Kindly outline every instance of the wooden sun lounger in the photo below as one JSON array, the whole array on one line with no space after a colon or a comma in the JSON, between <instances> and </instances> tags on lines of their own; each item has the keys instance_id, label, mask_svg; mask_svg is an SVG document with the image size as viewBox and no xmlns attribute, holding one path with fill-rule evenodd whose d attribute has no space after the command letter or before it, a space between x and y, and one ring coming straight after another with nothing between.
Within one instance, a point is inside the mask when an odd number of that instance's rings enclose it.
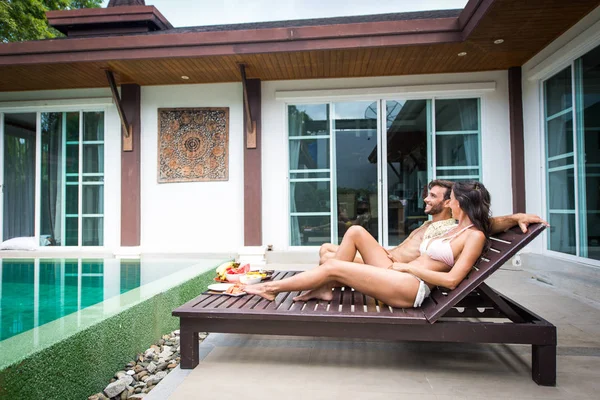
<instances>
[{"instance_id":1,"label":"wooden sun lounger","mask_svg":"<svg viewBox=\"0 0 600 400\"><path fill-rule=\"evenodd\" d=\"M479 264L455 290L436 288L420 308L401 309L389 307L378 300L347 287L335 289L332 302L321 301L295 302L291 299L299 292L281 293L272 303L257 296L234 297L210 294L202 294L173 311L173 315L180 317L181 351L181 367L185 369L193 368L199 363L198 332L210 332L334 337L413 341L526 344L532 345L532 379L540 385L554 386L556 381L556 327L488 286L483 281L544 230L544 226L537 224L530 227L528 233L522 234L517 227L492 238L492 248ZM274 275L274 279L281 279L299 273L279 271ZM485 318L485 321L467 321L466 318Z\"/></svg>"}]
</instances>

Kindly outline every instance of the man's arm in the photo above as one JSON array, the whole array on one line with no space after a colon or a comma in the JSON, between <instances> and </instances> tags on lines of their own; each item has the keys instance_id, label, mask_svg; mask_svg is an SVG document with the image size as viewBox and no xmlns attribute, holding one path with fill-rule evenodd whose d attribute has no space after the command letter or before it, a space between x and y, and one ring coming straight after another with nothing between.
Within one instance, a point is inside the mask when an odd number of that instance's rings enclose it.
<instances>
[{"instance_id":1,"label":"man's arm","mask_svg":"<svg viewBox=\"0 0 600 400\"><path fill-rule=\"evenodd\" d=\"M491 230L493 234L501 233L514 226L519 225L523 233L527 233L527 228L529 224L537 223L541 223L547 226L550 226L547 222L538 216L534 214L529 214L520 213L511 215L495 217L491 218Z\"/></svg>"}]
</instances>

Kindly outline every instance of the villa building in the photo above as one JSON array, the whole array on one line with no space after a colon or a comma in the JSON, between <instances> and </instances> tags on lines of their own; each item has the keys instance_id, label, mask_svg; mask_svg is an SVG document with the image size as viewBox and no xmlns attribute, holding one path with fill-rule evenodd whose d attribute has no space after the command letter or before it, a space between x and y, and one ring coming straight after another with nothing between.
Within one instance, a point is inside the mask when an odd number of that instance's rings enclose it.
<instances>
[{"instance_id":1,"label":"villa building","mask_svg":"<svg viewBox=\"0 0 600 400\"><path fill-rule=\"evenodd\" d=\"M95 250L116 254L179 253L234 253L255 246L271 246L275 251L292 252L339 240L349 225L362 224L385 246L394 246L424 221L422 191L430 179L481 180L491 192L494 216L526 211L544 216L552 226L527 249L533 253L599 266L600 256L600 0L469 0L464 9L181 28L175 28L156 8L141 1L111 1L107 8L47 12L49 23L67 36L57 39L0 44L0 223L0 238L33 237L49 250Z\"/></svg>"}]
</instances>

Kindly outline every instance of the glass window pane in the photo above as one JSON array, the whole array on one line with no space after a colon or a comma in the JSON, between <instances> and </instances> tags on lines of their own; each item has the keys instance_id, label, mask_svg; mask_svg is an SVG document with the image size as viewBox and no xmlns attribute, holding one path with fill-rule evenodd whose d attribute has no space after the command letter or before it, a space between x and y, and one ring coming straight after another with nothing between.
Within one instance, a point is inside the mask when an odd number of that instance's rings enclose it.
<instances>
[{"instance_id":1,"label":"glass window pane","mask_svg":"<svg viewBox=\"0 0 600 400\"><path fill-rule=\"evenodd\" d=\"M79 173L79 144L66 144L66 173Z\"/></svg>"},{"instance_id":2,"label":"glass window pane","mask_svg":"<svg viewBox=\"0 0 600 400\"><path fill-rule=\"evenodd\" d=\"M435 100L436 131L464 131L479 130L479 120L478 99L453 99L449 100Z\"/></svg>"},{"instance_id":3,"label":"glass window pane","mask_svg":"<svg viewBox=\"0 0 600 400\"><path fill-rule=\"evenodd\" d=\"M289 140L290 162L290 170L305 169L330 169L329 146L329 139L305 139L301 140Z\"/></svg>"},{"instance_id":4,"label":"glass window pane","mask_svg":"<svg viewBox=\"0 0 600 400\"><path fill-rule=\"evenodd\" d=\"M79 112L70 112L66 114L66 140L70 142L79 142ZM61 115L64 113L56 113L55 114Z\"/></svg>"},{"instance_id":5,"label":"glass window pane","mask_svg":"<svg viewBox=\"0 0 600 400\"><path fill-rule=\"evenodd\" d=\"M66 199L65 210L66 214L72 214L77 215L79 212L79 206L78 201L79 191L77 185L66 185Z\"/></svg>"},{"instance_id":6,"label":"glass window pane","mask_svg":"<svg viewBox=\"0 0 600 400\"><path fill-rule=\"evenodd\" d=\"M104 173L104 144L84 144L83 149L83 173Z\"/></svg>"},{"instance_id":7,"label":"glass window pane","mask_svg":"<svg viewBox=\"0 0 600 400\"><path fill-rule=\"evenodd\" d=\"M575 210L575 197L574 182L573 169L566 169L568 170L553 171L548 173L548 184L550 188L548 202L550 210Z\"/></svg>"},{"instance_id":8,"label":"glass window pane","mask_svg":"<svg viewBox=\"0 0 600 400\"><path fill-rule=\"evenodd\" d=\"M571 73L571 67L569 67L550 78L544 83L545 100L546 116L547 118L572 106L572 96Z\"/></svg>"},{"instance_id":9,"label":"glass window pane","mask_svg":"<svg viewBox=\"0 0 600 400\"><path fill-rule=\"evenodd\" d=\"M104 176L83 176L82 179L83 182L104 182Z\"/></svg>"},{"instance_id":10,"label":"glass window pane","mask_svg":"<svg viewBox=\"0 0 600 400\"><path fill-rule=\"evenodd\" d=\"M82 220L83 225L82 232L82 246L103 246L103 223L104 219L101 217L83 217Z\"/></svg>"},{"instance_id":11,"label":"glass window pane","mask_svg":"<svg viewBox=\"0 0 600 400\"><path fill-rule=\"evenodd\" d=\"M290 182L291 206L291 212L330 212L330 181L322 181L320 182Z\"/></svg>"},{"instance_id":12,"label":"glass window pane","mask_svg":"<svg viewBox=\"0 0 600 400\"><path fill-rule=\"evenodd\" d=\"M66 217L65 238L65 246L78 246L78 217Z\"/></svg>"},{"instance_id":13,"label":"glass window pane","mask_svg":"<svg viewBox=\"0 0 600 400\"><path fill-rule=\"evenodd\" d=\"M104 141L104 112L83 112L83 133L84 141Z\"/></svg>"},{"instance_id":14,"label":"glass window pane","mask_svg":"<svg viewBox=\"0 0 600 400\"><path fill-rule=\"evenodd\" d=\"M104 189L104 185L85 185L84 183L83 188L82 198L83 206L83 214L103 214Z\"/></svg>"},{"instance_id":15,"label":"glass window pane","mask_svg":"<svg viewBox=\"0 0 600 400\"><path fill-rule=\"evenodd\" d=\"M310 105L292 105L288 106L288 134L290 137L295 136L329 135L329 104L312 104Z\"/></svg>"},{"instance_id":16,"label":"glass window pane","mask_svg":"<svg viewBox=\"0 0 600 400\"><path fill-rule=\"evenodd\" d=\"M548 162L548 168L555 168L564 166L569 165L573 166L574 162L574 158L573 156L570 156L566 157L554 160Z\"/></svg>"},{"instance_id":17,"label":"glass window pane","mask_svg":"<svg viewBox=\"0 0 600 400\"><path fill-rule=\"evenodd\" d=\"M436 162L437 166L479 166L479 139L477 134L459 134L457 135L436 135Z\"/></svg>"},{"instance_id":18,"label":"glass window pane","mask_svg":"<svg viewBox=\"0 0 600 400\"><path fill-rule=\"evenodd\" d=\"M576 253L576 237L575 214L556 214L550 213L549 219L548 221L550 225L549 230L549 238L548 243L549 249L563 253L575 255Z\"/></svg>"},{"instance_id":19,"label":"glass window pane","mask_svg":"<svg viewBox=\"0 0 600 400\"><path fill-rule=\"evenodd\" d=\"M291 216L291 223L292 230L291 235L291 246L320 246L320 245L331 241L331 233L330 216Z\"/></svg>"},{"instance_id":20,"label":"glass window pane","mask_svg":"<svg viewBox=\"0 0 600 400\"><path fill-rule=\"evenodd\" d=\"M552 157L563 154L573 152L573 136L572 113L569 113L553 119L547 123L547 143L548 149L547 151L548 157Z\"/></svg>"},{"instance_id":21,"label":"glass window pane","mask_svg":"<svg viewBox=\"0 0 600 400\"><path fill-rule=\"evenodd\" d=\"M427 185L428 163L428 135L431 129L430 101L425 100L395 101L389 99L386 103L386 112L387 130L386 134L387 148L387 188L388 192L387 205L388 245L395 246L402 242L408 235L427 219L423 209L422 189Z\"/></svg>"}]
</instances>

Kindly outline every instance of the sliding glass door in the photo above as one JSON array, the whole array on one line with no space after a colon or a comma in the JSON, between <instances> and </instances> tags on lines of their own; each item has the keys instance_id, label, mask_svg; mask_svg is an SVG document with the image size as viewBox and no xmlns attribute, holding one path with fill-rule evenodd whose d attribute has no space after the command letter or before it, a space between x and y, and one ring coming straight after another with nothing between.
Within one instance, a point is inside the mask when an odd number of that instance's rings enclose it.
<instances>
[{"instance_id":1,"label":"sliding glass door","mask_svg":"<svg viewBox=\"0 0 600 400\"><path fill-rule=\"evenodd\" d=\"M2 240L26 236L39 236L40 246L102 246L104 242L104 112L73 111L69 112L8 113L0 115L3 121L0 139L3 156L1 165L2 187Z\"/></svg>"},{"instance_id":2,"label":"sliding glass door","mask_svg":"<svg viewBox=\"0 0 600 400\"><path fill-rule=\"evenodd\" d=\"M479 98L463 99L382 100L335 102L316 104L292 104L287 107L288 118L290 219L290 246L317 246L328 242L339 243L347 230L354 225L362 226L384 246L395 246L429 218L424 213L423 195L429 181L437 177L452 180L479 180L481 176Z\"/></svg>"},{"instance_id":3,"label":"sliding glass door","mask_svg":"<svg viewBox=\"0 0 600 400\"><path fill-rule=\"evenodd\" d=\"M600 80L600 46L572 62L571 66L566 68L544 81L543 91L545 118L546 174L547 215L550 226L548 237L548 250L595 260L600 260Z\"/></svg>"}]
</instances>

